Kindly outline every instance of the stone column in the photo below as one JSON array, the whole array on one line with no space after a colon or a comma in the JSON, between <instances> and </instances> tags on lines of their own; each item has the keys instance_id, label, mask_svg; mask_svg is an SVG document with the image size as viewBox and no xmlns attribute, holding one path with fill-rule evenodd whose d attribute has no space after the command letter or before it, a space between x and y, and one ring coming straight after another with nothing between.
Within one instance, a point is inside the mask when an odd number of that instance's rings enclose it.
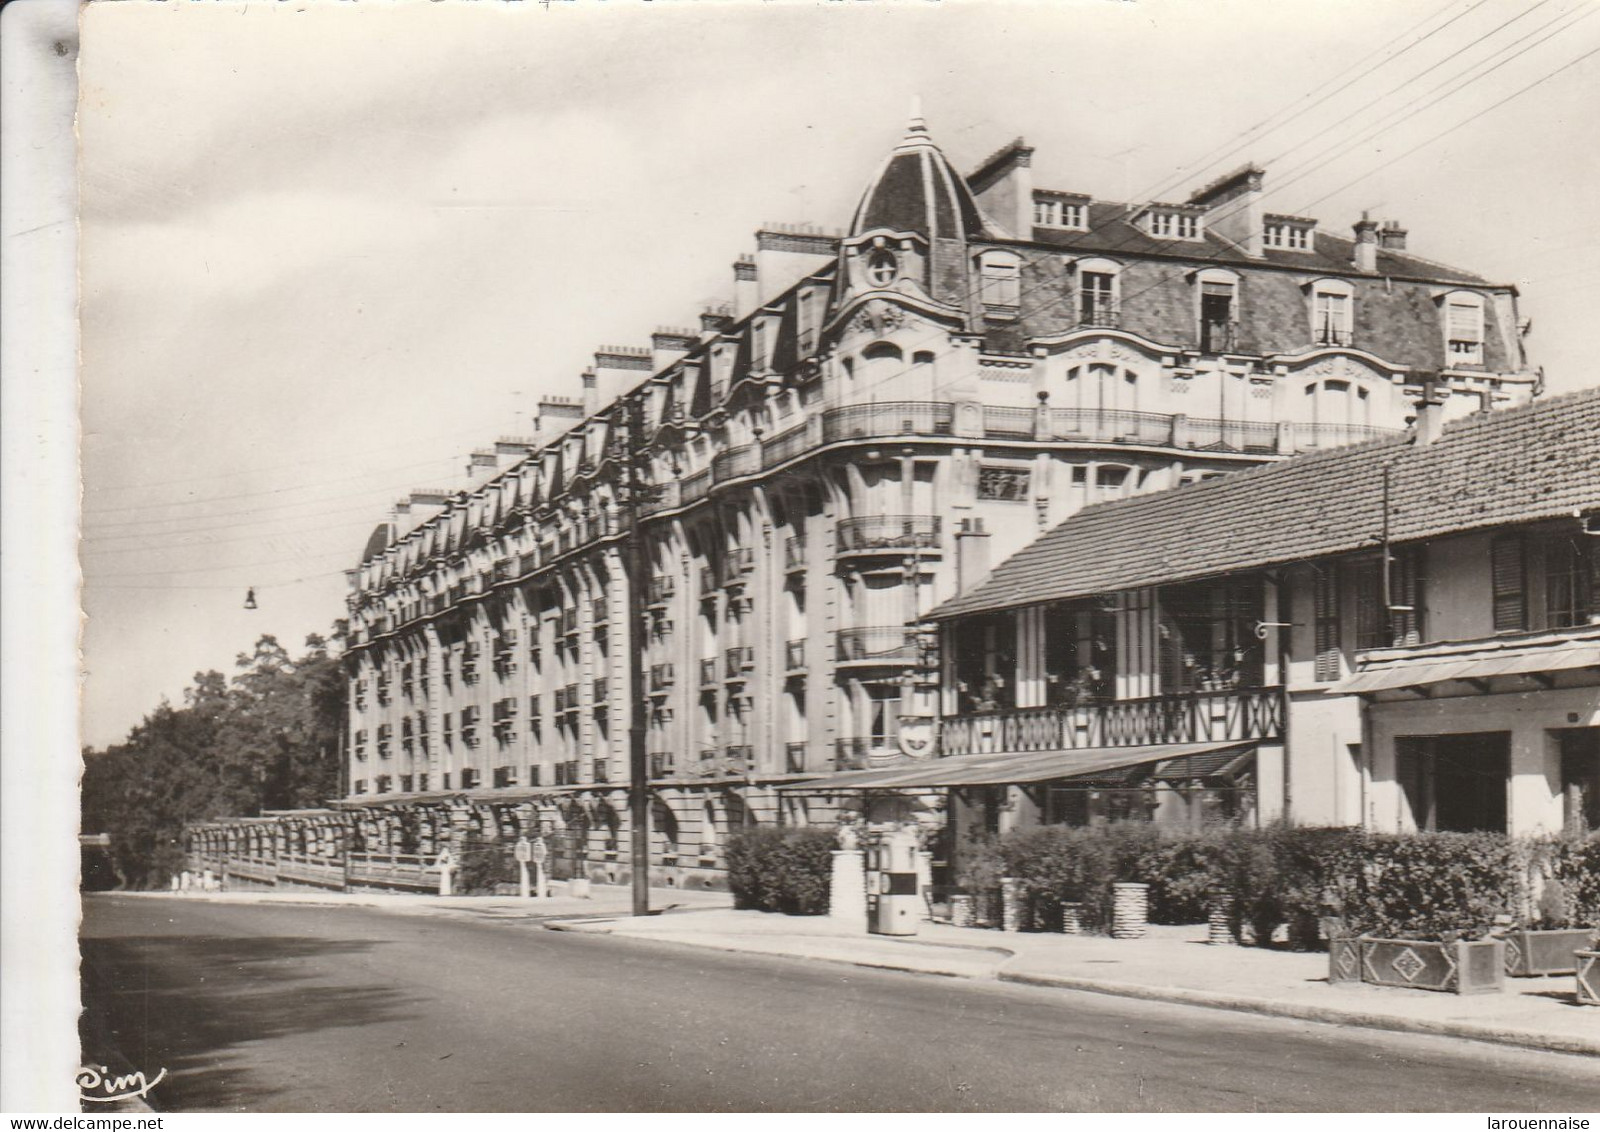
<instances>
[{"instance_id":1,"label":"stone column","mask_svg":"<svg viewBox=\"0 0 1600 1132\"><path fill-rule=\"evenodd\" d=\"M863 851L859 849L837 849L832 851L832 867L829 896L829 918L844 927L864 933L867 929L867 907Z\"/></svg>"}]
</instances>

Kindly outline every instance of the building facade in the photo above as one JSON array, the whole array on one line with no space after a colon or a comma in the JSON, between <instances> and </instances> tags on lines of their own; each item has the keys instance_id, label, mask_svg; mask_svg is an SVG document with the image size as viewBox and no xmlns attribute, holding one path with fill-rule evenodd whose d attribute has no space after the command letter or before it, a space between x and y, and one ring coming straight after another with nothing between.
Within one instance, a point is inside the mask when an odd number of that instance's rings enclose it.
<instances>
[{"instance_id":1,"label":"building facade","mask_svg":"<svg viewBox=\"0 0 1600 1132\"><path fill-rule=\"evenodd\" d=\"M652 867L666 883L713 882L728 832L748 822L830 821L828 797L778 794L780 783L897 762L931 752L942 697L931 638L914 628L927 612L1085 505L1174 486L1403 429L1428 377L1457 413L1526 401L1539 387L1521 346L1514 290L1410 255L1403 229L1361 219L1349 239L1322 231L1315 220L1264 212L1262 170L1247 167L1176 204L1129 205L1032 185L1032 150L1018 140L963 177L916 119L868 183L845 233L768 229L734 266L734 303L702 315L698 330L658 330L648 348L604 347L583 376L583 400L543 402L537 434L476 453L471 487L414 493L375 531L350 579L348 814L350 851L425 858L465 831L566 830L572 868L623 880L632 664L641 657L652 796ZM627 563L631 538L643 540L643 610L630 611Z\"/></svg>"},{"instance_id":2,"label":"building facade","mask_svg":"<svg viewBox=\"0 0 1600 1132\"><path fill-rule=\"evenodd\" d=\"M990 826L1142 819L1196 826L1215 820L1274 820L1390 830L1488 830L1518 835L1600 830L1600 389L1455 421L1433 436L1439 405L1426 405L1414 435L1308 456L1217 481L1084 511L931 615L942 626L944 778L959 780L963 766L999 759L1027 773L979 795L989 812L957 814ZM1002 699L973 705L969 689L987 679Z\"/></svg>"}]
</instances>

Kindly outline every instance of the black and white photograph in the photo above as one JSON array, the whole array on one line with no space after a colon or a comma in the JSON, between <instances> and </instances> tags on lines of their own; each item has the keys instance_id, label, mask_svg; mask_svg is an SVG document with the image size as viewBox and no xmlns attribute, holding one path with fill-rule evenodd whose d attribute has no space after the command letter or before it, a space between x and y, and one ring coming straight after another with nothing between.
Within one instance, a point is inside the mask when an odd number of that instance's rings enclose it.
<instances>
[{"instance_id":1,"label":"black and white photograph","mask_svg":"<svg viewBox=\"0 0 1600 1132\"><path fill-rule=\"evenodd\" d=\"M114 1113L1371 1113L1570 1120L1600 1112L1600 371L1591 342L1600 296L1600 4L1593 0L773 0L89 0L48 36L22 21L27 0L6 7L6 50L71 83L52 113L72 176L66 219L34 218L7 180L7 347L28 328L69 355L49 373L7 359L6 1034L57 1025L72 1064L5 1040L4 1111ZM67 264L53 292L20 256ZM62 336L30 313L51 301L71 320Z\"/></svg>"}]
</instances>

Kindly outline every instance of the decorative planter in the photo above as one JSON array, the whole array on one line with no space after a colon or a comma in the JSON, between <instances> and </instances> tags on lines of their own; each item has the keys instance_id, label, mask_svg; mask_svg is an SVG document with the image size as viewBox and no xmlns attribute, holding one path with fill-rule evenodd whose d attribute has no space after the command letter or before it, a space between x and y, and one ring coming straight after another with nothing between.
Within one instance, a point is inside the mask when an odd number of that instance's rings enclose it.
<instances>
[{"instance_id":1,"label":"decorative planter","mask_svg":"<svg viewBox=\"0 0 1600 1132\"><path fill-rule=\"evenodd\" d=\"M950 908L952 925L958 927L973 927L975 922L974 899L971 895L963 894L955 894L950 897Z\"/></svg>"},{"instance_id":2,"label":"decorative planter","mask_svg":"<svg viewBox=\"0 0 1600 1132\"><path fill-rule=\"evenodd\" d=\"M1330 940L1330 983L1368 982L1377 985L1437 991L1464 995L1501 992L1504 988L1505 968L1504 945L1500 939L1447 942L1377 939L1366 937L1346 937Z\"/></svg>"},{"instance_id":3,"label":"decorative planter","mask_svg":"<svg viewBox=\"0 0 1600 1132\"><path fill-rule=\"evenodd\" d=\"M1519 930L1505 933L1502 938L1505 944L1506 974L1515 977L1574 974L1577 969L1576 952L1595 945L1597 934L1593 928L1573 929Z\"/></svg>"},{"instance_id":4,"label":"decorative planter","mask_svg":"<svg viewBox=\"0 0 1600 1132\"><path fill-rule=\"evenodd\" d=\"M1577 951L1575 958L1577 962L1576 979L1577 986L1576 1001L1581 1004L1600 1006L1600 951L1594 950Z\"/></svg>"},{"instance_id":5,"label":"decorative planter","mask_svg":"<svg viewBox=\"0 0 1600 1132\"><path fill-rule=\"evenodd\" d=\"M1236 941L1231 927L1232 913L1231 900L1210 908L1207 923L1207 943L1213 945L1233 945Z\"/></svg>"},{"instance_id":6,"label":"decorative planter","mask_svg":"<svg viewBox=\"0 0 1600 1132\"><path fill-rule=\"evenodd\" d=\"M1023 905L1021 883L1017 878L1001 878L1001 887L1002 916L1001 923L1002 930L1006 932L1017 932L1023 929Z\"/></svg>"},{"instance_id":7,"label":"decorative planter","mask_svg":"<svg viewBox=\"0 0 1600 1132\"><path fill-rule=\"evenodd\" d=\"M1115 883L1113 887L1113 914L1112 937L1118 939L1141 939L1146 933L1148 917L1148 885L1141 883Z\"/></svg>"},{"instance_id":8,"label":"decorative planter","mask_svg":"<svg viewBox=\"0 0 1600 1132\"><path fill-rule=\"evenodd\" d=\"M1061 918L1061 932L1068 935L1082 935L1081 918L1081 912L1082 904L1078 902L1061 902L1060 906Z\"/></svg>"}]
</instances>

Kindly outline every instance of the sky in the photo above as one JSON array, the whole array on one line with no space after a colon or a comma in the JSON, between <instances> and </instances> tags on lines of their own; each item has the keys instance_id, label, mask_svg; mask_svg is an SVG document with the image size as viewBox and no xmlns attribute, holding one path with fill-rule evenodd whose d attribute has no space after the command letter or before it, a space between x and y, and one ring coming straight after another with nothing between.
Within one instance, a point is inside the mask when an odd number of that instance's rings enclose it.
<instances>
[{"instance_id":1,"label":"sky","mask_svg":"<svg viewBox=\"0 0 1600 1132\"><path fill-rule=\"evenodd\" d=\"M1340 234L1364 211L1401 220L1415 253L1519 286L1531 353L1554 393L1600 384L1584 340L1599 275L1600 5L1593 0L1124 0L832 3L469 2L360 4L331 0L131 0L87 6L80 59L83 742L105 747L207 668L226 670L264 632L293 649L344 614L345 571L394 501L413 488L460 486L469 451L527 431L539 396L577 393L578 376L598 345L645 345L655 327L694 325L705 304L731 296L731 264L767 222L840 227L918 97L935 140L963 170L1019 135L1035 147L1035 184L1116 199L1176 199L1248 159L1265 165L1268 210L1314 216Z\"/></svg>"}]
</instances>

